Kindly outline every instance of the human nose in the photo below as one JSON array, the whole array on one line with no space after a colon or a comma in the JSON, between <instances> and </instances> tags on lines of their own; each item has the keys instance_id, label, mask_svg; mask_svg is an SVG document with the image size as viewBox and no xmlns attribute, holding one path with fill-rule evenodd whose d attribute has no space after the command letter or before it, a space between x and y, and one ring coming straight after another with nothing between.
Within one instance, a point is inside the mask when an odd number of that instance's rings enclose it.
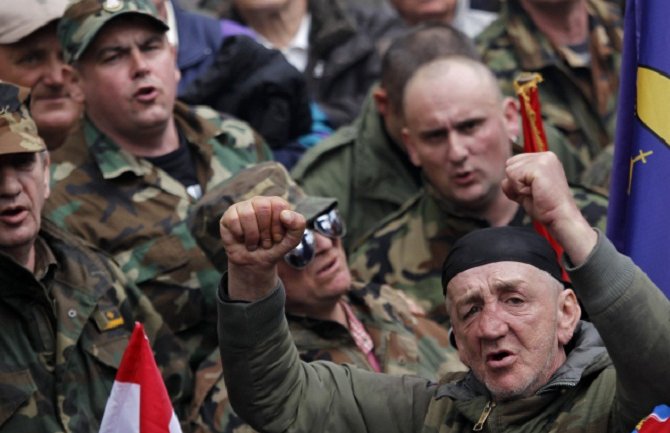
<instances>
[{"instance_id":1,"label":"human nose","mask_svg":"<svg viewBox=\"0 0 670 433\"><path fill-rule=\"evenodd\" d=\"M133 48L130 55L133 65L132 73L134 78L144 76L148 71L148 64L141 50L137 48Z\"/></svg>"},{"instance_id":2,"label":"human nose","mask_svg":"<svg viewBox=\"0 0 670 433\"><path fill-rule=\"evenodd\" d=\"M59 86L63 84L64 82L65 69L68 67L57 56L53 56L47 64L46 69L44 76L44 80L47 85L52 86Z\"/></svg>"},{"instance_id":3,"label":"human nose","mask_svg":"<svg viewBox=\"0 0 670 433\"><path fill-rule=\"evenodd\" d=\"M462 163L467 157L469 152L467 144L464 138L462 138L458 133L453 133L449 135L448 152L448 157L451 162L456 163Z\"/></svg>"},{"instance_id":4,"label":"human nose","mask_svg":"<svg viewBox=\"0 0 670 433\"><path fill-rule=\"evenodd\" d=\"M0 166L0 197L11 198L17 196L21 191L21 185L16 175L16 171L10 166Z\"/></svg>"},{"instance_id":5,"label":"human nose","mask_svg":"<svg viewBox=\"0 0 670 433\"><path fill-rule=\"evenodd\" d=\"M500 317L500 313L494 308L488 306L484 308L479 316L479 327L481 338L491 340L496 340L504 336L508 330L508 324Z\"/></svg>"},{"instance_id":6,"label":"human nose","mask_svg":"<svg viewBox=\"0 0 670 433\"><path fill-rule=\"evenodd\" d=\"M316 254L326 251L331 248L334 244L334 239L333 239L318 232L314 230L314 234L316 243Z\"/></svg>"}]
</instances>

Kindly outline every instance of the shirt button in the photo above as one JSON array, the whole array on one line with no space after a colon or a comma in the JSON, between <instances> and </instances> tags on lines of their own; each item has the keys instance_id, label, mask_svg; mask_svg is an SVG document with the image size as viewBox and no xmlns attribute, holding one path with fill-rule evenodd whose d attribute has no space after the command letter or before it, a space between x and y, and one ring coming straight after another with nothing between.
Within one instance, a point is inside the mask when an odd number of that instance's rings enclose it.
<instances>
[{"instance_id":1,"label":"shirt button","mask_svg":"<svg viewBox=\"0 0 670 433\"><path fill-rule=\"evenodd\" d=\"M75 318L77 315L77 311L74 309L69 309L67 313L69 318Z\"/></svg>"}]
</instances>

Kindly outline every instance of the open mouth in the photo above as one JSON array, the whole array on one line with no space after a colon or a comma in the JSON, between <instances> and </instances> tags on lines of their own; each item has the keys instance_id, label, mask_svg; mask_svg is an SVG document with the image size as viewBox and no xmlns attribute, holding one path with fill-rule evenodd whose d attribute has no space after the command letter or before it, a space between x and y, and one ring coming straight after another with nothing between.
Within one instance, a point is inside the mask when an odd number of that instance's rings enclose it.
<instances>
[{"instance_id":1,"label":"open mouth","mask_svg":"<svg viewBox=\"0 0 670 433\"><path fill-rule=\"evenodd\" d=\"M137 90L134 95L136 99L143 101L147 101L153 99L156 95L157 92L155 87L149 86L145 87L143 87Z\"/></svg>"},{"instance_id":2,"label":"open mouth","mask_svg":"<svg viewBox=\"0 0 670 433\"><path fill-rule=\"evenodd\" d=\"M511 364L514 360L513 354L508 351L503 350L495 352L489 353L486 357L486 362L488 366L494 368L498 368L505 367Z\"/></svg>"},{"instance_id":3,"label":"open mouth","mask_svg":"<svg viewBox=\"0 0 670 433\"><path fill-rule=\"evenodd\" d=\"M20 206L16 207L8 208L0 212L0 219L5 222L10 223L15 223L20 222L23 217L23 215L27 212L25 208Z\"/></svg>"}]
</instances>

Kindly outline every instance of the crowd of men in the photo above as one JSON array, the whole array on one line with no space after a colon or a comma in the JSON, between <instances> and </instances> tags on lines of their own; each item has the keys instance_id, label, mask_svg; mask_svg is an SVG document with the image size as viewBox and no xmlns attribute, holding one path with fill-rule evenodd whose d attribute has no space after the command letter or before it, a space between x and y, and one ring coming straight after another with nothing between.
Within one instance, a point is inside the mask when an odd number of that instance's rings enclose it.
<instances>
[{"instance_id":1,"label":"crowd of men","mask_svg":"<svg viewBox=\"0 0 670 433\"><path fill-rule=\"evenodd\" d=\"M670 384L663 360L670 356L669 301L630 259L618 253L604 235L622 40L621 3L603 0L520 0L472 2L457 0L355 2L347 0L282 0L203 3L210 15L188 9L177 0L26 0L20 8L8 2L0 6L0 319L8 329L0 335L0 431L98 432L114 378L135 322L142 322L183 432L290 431L371 432L560 431L627 432L657 404L670 402ZM511 83L522 70L544 75L539 91L550 153L523 154L519 106ZM531 227L541 222L564 250L562 258Z\"/></svg>"}]
</instances>

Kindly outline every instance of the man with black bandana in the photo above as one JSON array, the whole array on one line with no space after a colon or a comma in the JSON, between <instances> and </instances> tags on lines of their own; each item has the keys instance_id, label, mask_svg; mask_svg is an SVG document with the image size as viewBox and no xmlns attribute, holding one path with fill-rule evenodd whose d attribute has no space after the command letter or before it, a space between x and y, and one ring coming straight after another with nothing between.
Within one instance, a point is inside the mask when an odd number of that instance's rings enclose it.
<instances>
[{"instance_id":1,"label":"man with black bandana","mask_svg":"<svg viewBox=\"0 0 670 433\"><path fill-rule=\"evenodd\" d=\"M508 227L491 228L466 235L457 242L445 263L443 275L447 304L460 357L471 371L447 375L438 384L410 376L395 378L328 363L301 364L289 337L283 315L283 286L276 273L276 263L299 242L306 223L302 216L288 210L287 204L279 198L258 197L235 205L221 218L221 235L228 254L229 267L219 292L219 339L226 382L233 407L252 427L265 431L313 431L318 424L320 431L417 432L517 431L522 432L558 431L629 432L656 404L667 399L670 381L664 361L670 356L670 302L630 259L618 253L600 231L591 228L574 202L558 159L551 152L518 155L507 160L503 191L537 221L543 224L565 250L564 264L575 290L565 287L551 247L535 233ZM581 313L575 294L579 295L593 323L578 320Z\"/></svg>"}]
</instances>

